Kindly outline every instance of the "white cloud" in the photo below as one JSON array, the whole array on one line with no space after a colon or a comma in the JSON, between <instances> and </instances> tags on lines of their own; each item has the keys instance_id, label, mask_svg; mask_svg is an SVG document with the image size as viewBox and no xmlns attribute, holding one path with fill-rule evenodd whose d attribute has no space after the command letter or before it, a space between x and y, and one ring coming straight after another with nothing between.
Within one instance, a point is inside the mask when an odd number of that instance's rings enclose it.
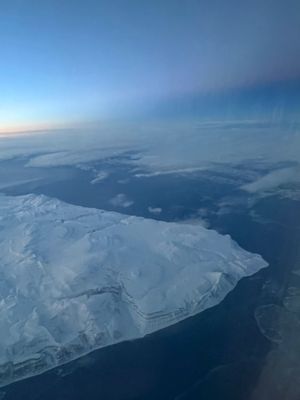
<instances>
[{"instance_id":1,"label":"white cloud","mask_svg":"<svg viewBox=\"0 0 300 400\"><path fill-rule=\"evenodd\" d=\"M298 166L296 167L291 167L279 169L271 172L256 180L241 187L244 190L250 193L258 193L271 191L281 186L281 185L295 183L300 183L300 167Z\"/></svg>"},{"instance_id":2,"label":"white cloud","mask_svg":"<svg viewBox=\"0 0 300 400\"><path fill-rule=\"evenodd\" d=\"M125 194L121 193L118 194L110 200L110 202L113 206L118 207L127 208L133 205L134 203L134 201L130 200Z\"/></svg>"},{"instance_id":3,"label":"white cloud","mask_svg":"<svg viewBox=\"0 0 300 400\"><path fill-rule=\"evenodd\" d=\"M162 212L162 208L158 207L153 207L149 206L148 209L149 212L153 214L160 214Z\"/></svg>"},{"instance_id":4,"label":"white cloud","mask_svg":"<svg viewBox=\"0 0 300 400\"><path fill-rule=\"evenodd\" d=\"M109 172L107 171L101 171L97 172L95 177L91 182L91 184L96 184L108 178L109 174Z\"/></svg>"},{"instance_id":5,"label":"white cloud","mask_svg":"<svg viewBox=\"0 0 300 400\"><path fill-rule=\"evenodd\" d=\"M192 173L201 171L207 168L203 167L191 167L189 168L170 169L164 170L158 170L154 172L140 173L136 173L135 176L136 177L138 178L151 177L162 175L168 175L175 174L184 175Z\"/></svg>"}]
</instances>

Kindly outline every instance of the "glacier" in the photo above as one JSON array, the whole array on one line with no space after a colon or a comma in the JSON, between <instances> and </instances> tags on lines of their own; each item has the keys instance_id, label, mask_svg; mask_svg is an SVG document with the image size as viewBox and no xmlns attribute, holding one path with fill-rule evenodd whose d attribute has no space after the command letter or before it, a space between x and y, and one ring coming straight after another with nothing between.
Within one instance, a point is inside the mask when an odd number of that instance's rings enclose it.
<instances>
[{"instance_id":1,"label":"glacier","mask_svg":"<svg viewBox=\"0 0 300 400\"><path fill-rule=\"evenodd\" d=\"M173 324L219 303L234 287L241 278L252 274L267 265L260 255L250 253L242 249L227 235L221 235L215 231L199 226L159 221L71 205L58 200L39 195L30 194L25 196L0 196L0 386L35 375L75 359L96 349L126 340L135 339Z\"/></svg>"}]
</instances>

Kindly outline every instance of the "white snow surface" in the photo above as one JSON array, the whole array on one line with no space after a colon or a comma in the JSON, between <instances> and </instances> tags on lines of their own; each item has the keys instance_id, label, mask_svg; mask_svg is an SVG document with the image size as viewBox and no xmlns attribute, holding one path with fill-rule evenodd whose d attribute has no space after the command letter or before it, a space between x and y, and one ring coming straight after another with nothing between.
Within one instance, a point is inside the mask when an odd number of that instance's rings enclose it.
<instances>
[{"instance_id":1,"label":"white snow surface","mask_svg":"<svg viewBox=\"0 0 300 400\"><path fill-rule=\"evenodd\" d=\"M0 386L43 372L99 348L122 341L140 337L168 326L218 304L242 277L251 275L268 264L260 256L243 250L228 236L197 226L163 222L99 210L75 206L43 196L29 195L16 197L0 196Z\"/></svg>"}]
</instances>

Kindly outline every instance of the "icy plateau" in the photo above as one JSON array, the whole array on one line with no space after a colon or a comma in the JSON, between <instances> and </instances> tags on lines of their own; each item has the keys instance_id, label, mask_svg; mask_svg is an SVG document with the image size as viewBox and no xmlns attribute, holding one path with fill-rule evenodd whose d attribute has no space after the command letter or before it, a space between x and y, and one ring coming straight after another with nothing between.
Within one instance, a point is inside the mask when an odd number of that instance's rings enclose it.
<instances>
[{"instance_id":1,"label":"icy plateau","mask_svg":"<svg viewBox=\"0 0 300 400\"><path fill-rule=\"evenodd\" d=\"M43 372L99 348L126 340L138 338L173 324L219 303L241 278L252 274L268 264L259 256L243 250L227 235L222 235L198 225L188 225L164 222L71 205L44 196L28 195L17 197L0 196L0 386Z\"/></svg>"}]
</instances>

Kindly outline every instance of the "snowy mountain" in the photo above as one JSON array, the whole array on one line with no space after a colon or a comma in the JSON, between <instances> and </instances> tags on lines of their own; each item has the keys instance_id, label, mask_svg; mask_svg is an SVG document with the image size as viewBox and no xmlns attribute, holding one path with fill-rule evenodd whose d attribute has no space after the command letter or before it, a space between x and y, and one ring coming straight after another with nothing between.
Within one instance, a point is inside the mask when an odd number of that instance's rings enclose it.
<instances>
[{"instance_id":1,"label":"snowy mountain","mask_svg":"<svg viewBox=\"0 0 300 400\"><path fill-rule=\"evenodd\" d=\"M214 231L197 226L163 222L70 205L44 196L27 195L19 197L0 197L0 386L37 374L76 358L95 349L125 340L137 338L168 326L219 303L241 278L252 274L267 265L260 256L244 251L227 235L223 236Z\"/></svg>"}]
</instances>

